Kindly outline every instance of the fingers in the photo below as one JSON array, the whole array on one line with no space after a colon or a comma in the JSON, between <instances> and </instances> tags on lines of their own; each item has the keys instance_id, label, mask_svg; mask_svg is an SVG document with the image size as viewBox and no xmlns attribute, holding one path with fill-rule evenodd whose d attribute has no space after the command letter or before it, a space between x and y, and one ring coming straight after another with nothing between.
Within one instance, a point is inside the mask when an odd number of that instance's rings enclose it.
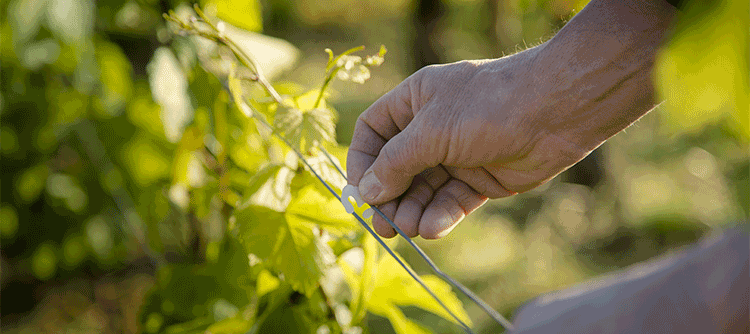
<instances>
[{"instance_id":1,"label":"fingers","mask_svg":"<svg viewBox=\"0 0 750 334\"><path fill-rule=\"evenodd\" d=\"M488 198L478 193L463 181L451 178L447 172L441 167L432 168L416 177L412 185L400 201L391 201L381 206L381 210L409 237L420 235L426 239L435 239L444 237L468 214L474 211L486 202ZM387 239L396 235L392 227L378 215L374 215L373 224L377 233Z\"/></svg>"},{"instance_id":2,"label":"fingers","mask_svg":"<svg viewBox=\"0 0 750 334\"><path fill-rule=\"evenodd\" d=\"M384 220L377 212L373 214L372 223L374 229L376 233L382 237L387 238L391 238L396 236L396 232L386 220ZM398 205L398 200L393 200L377 207L387 216L387 217L393 221Z\"/></svg>"},{"instance_id":3,"label":"fingers","mask_svg":"<svg viewBox=\"0 0 750 334\"><path fill-rule=\"evenodd\" d=\"M438 154L435 149L427 149L430 134L425 134L420 122L414 118L415 112L412 108L411 82L418 79L411 78L406 80L390 92L379 99L358 118L349 151L347 162L350 183L358 186L363 199L370 204L377 205L391 200L402 194L409 186L413 177L427 168L436 166L444 155Z\"/></svg>"},{"instance_id":4,"label":"fingers","mask_svg":"<svg viewBox=\"0 0 750 334\"><path fill-rule=\"evenodd\" d=\"M360 115L356 122L351 144L348 152L347 163L347 171L350 184L358 185L364 173L372 164L387 141L403 130L411 121L413 117L410 100L410 89L405 81L379 99Z\"/></svg>"},{"instance_id":5,"label":"fingers","mask_svg":"<svg viewBox=\"0 0 750 334\"><path fill-rule=\"evenodd\" d=\"M394 222L408 237L416 237L419 233L419 222L422 216L424 209L432 199L436 189L438 189L450 179L450 175L440 166L426 170L414 178L410 187L402 197L395 215Z\"/></svg>"},{"instance_id":6,"label":"fingers","mask_svg":"<svg viewBox=\"0 0 750 334\"><path fill-rule=\"evenodd\" d=\"M401 132L389 140L383 147L375 160L365 173L359 183L359 189L363 200L371 204L379 204L394 199L407 190L412 181L413 177L428 168L437 166L441 158L439 154L429 154L428 144L425 143L426 137L421 130L414 130L419 127L418 122L414 121Z\"/></svg>"},{"instance_id":7,"label":"fingers","mask_svg":"<svg viewBox=\"0 0 750 334\"><path fill-rule=\"evenodd\" d=\"M492 174L483 167L471 168L461 168L444 166L445 170L454 178L462 180L468 185L479 193L493 199L511 196L517 194L517 192L507 190Z\"/></svg>"},{"instance_id":8,"label":"fingers","mask_svg":"<svg viewBox=\"0 0 750 334\"><path fill-rule=\"evenodd\" d=\"M419 222L419 235L426 239L434 239L441 238L448 234L466 215L474 211L486 202L488 198L478 193L463 181L455 179L451 179L439 189L432 200L427 206Z\"/></svg>"},{"instance_id":9,"label":"fingers","mask_svg":"<svg viewBox=\"0 0 750 334\"><path fill-rule=\"evenodd\" d=\"M393 210L393 215L383 211L408 237L414 237L418 235L418 225L424 208L432 198L435 190L439 188L450 179L450 175L440 166L438 166L424 171L415 177L410 187L400 200L394 200L378 207L381 208L388 206L389 210ZM395 233L390 225L384 220L376 214L373 223L377 230L381 230L387 233L379 235L386 237L392 237ZM394 209L390 209L390 205L394 205Z\"/></svg>"}]
</instances>

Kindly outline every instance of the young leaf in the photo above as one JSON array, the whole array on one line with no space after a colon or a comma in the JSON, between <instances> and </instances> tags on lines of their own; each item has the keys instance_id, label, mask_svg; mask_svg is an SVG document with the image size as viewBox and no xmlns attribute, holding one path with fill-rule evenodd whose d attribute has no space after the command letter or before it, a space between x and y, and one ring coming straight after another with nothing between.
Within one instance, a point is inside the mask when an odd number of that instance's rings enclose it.
<instances>
[{"instance_id":1,"label":"young leaf","mask_svg":"<svg viewBox=\"0 0 750 334\"><path fill-rule=\"evenodd\" d=\"M285 166L281 166L272 177L267 178L260 188L254 193L246 192L249 197L245 204L249 204L263 206L280 212L285 210L291 198L290 189L290 185L295 173L289 168Z\"/></svg>"},{"instance_id":2,"label":"young leaf","mask_svg":"<svg viewBox=\"0 0 750 334\"><path fill-rule=\"evenodd\" d=\"M333 233L338 234L348 233L357 229L358 225L352 216L344 211L341 203L334 198L323 196L310 185L301 189L294 197L287 208L287 217L291 222L301 224L307 223L311 224L315 224Z\"/></svg>"},{"instance_id":3,"label":"young leaf","mask_svg":"<svg viewBox=\"0 0 750 334\"><path fill-rule=\"evenodd\" d=\"M343 57L355 52L362 50L366 47L362 46L358 46L345 51L343 53L329 61L328 65L326 68L326 73L327 73L335 66L337 66L338 61ZM329 52L329 56L331 56L333 52Z\"/></svg>"},{"instance_id":4,"label":"young leaf","mask_svg":"<svg viewBox=\"0 0 750 334\"><path fill-rule=\"evenodd\" d=\"M302 111L296 108L286 107L280 107L277 111L274 120L274 128L278 131L295 146L303 152L308 152L310 148L314 147L322 143L335 141L335 130L334 115L329 109L319 108L306 111Z\"/></svg>"},{"instance_id":5,"label":"young leaf","mask_svg":"<svg viewBox=\"0 0 750 334\"><path fill-rule=\"evenodd\" d=\"M350 306L352 317L351 324L358 324L364 319L367 309L367 300L374 286L373 281L375 280L377 271L378 246L374 238L366 233L362 238L362 245L363 255L361 272L358 276L352 267L343 257L339 257L338 263L352 294Z\"/></svg>"},{"instance_id":6,"label":"young leaf","mask_svg":"<svg viewBox=\"0 0 750 334\"><path fill-rule=\"evenodd\" d=\"M248 186L245 190L246 197L243 199L243 203L248 203L252 195L258 192L258 190L272 178L282 167L281 165L273 164L267 164L250 179Z\"/></svg>"},{"instance_id":7,"label":"young leaf","mask_svg":"<svg viewBox=\"0 0 750 334\"><path fill-rule=\"evenodd\" d=\"M383 256L378 263L376 277L373 282L375 286L367 299L367 311L389 318L397 333L419 333L422 327L404 317L398 306L415 306L436 314L455 323L454 319L426 292L424 288L411 278L403 268L390 256ZM446 305L455 314L467 324L472 324L460 301L452 291L449 285L433 275L426 275L421 277L425 283Z\"/></svg>"},{"instance_id":8,"label":"young leaf","mask_svg":"<svg viewBox=\"0 0 750 334\"><path fill-rule=\"evenodd\" d=\"M216 15L220 18L240 28L251 31L262 31L262 7L260 1L256 0L235 1L225 0L211 0L209 1L202 1L204 6L208 6L213 5L217 12Z\"/></svg>"},{"instance_id":9,"label":"young leaf","mask_svg":"<svg viewBox=\"0 0 750 334\"><path fill-rule=\"evenodd\" d=\"M309 296L316 290L324 271L333 261L334 256L330 248L313 233L312 224L285 213L258 206L249 206L235 213L240 231L240 238L247 252L262 260L266 266L276 272L283 274L285 281L291 285L293 289Z\"/></svg>"}]
</instances>

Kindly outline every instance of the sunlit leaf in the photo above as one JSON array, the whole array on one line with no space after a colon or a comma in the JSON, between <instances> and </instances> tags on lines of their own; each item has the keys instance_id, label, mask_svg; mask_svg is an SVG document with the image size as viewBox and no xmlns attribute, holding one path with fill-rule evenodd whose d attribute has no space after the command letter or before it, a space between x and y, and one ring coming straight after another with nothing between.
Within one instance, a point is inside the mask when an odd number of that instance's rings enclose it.
<instances>
[{"instance_id":1,"label":"sunlit leaf","mask_svg":"<svg viewBox=\"0 0 750 334\"><path fill-rule=\"evenodd\" d=\"M57 271L58 259L56 247L50 243L44 243L35 250L31 260L31 267L32 271L37 278L41 280L47 280L53 277Z\"/></svg>"},{"instance_id":2,"label":"sunlit leaf","mask_svg":"<svg viewBox=\"0 0 750 334\"><path fill-rule=\"evenodd\" d=\"M221 165L224 163L229 145L229 125L227 115L227 105L229 101L229 97L226 92L227 91L221 90L216 98L212 112L214 117L213 124L214 132L214 136L220 147L220 151L218 155L218 161Z\"/></svg>"},{"instance_id":3,"label":"sunlit leaf","mask_svg":"<svg viewBox=\"0 0 750 334\"><path fill-rule=\"evenodd\" d=\"M278 131L297 148L304 152L308 152L310 148L314 147L322 143L331 142L335 140L335 129L334 116L330 109L319 108L303 111L297 108L289 107L280 107L277 111L274 120L274 127Z\"/></svg>"},{"instance_id":4,"label":"sunlit leaf","mask_svg":"<svg viewBox=\"0 0 750 334\"><path fill-rule=\"evenodd\" d=\"M215 323L208 327L207 330L208 333L223 334L242 334L247 333L250 328L252 327L252 323L246 320L239 318L228 318Z\"/></svg>"},{"instance_id":5,"label":"sunlit leaf","mask_svg":"<svg viewBox=\"0 0 750 334\"><path fill-rule=\"evenodd\" d=\"M257 278L256 290L256 294L259 298L276 289L281 283L279 279L268 271L266 270L262 270Z\"/></svg>"},{"instance_id":6,"label":"sunlit leaf","mask_svg":"<svg viewBox=\"0 0 750 334\"><path fill-rule=\"evenodd\" d=\"M267 78L272 79L278 76L284 72L290 70L300 56L300 52L295 46L284 40L240 29L230 24L225 24L225 29L224 34L235 42L241 50L256 60Z\"/></svg>"},{"instance_id":7,"label":"sunlit leaf","mask_svg":"<svg viewBox=\"0 0 750 334\"><path fill-rule=\"evenodd\" d=\"M149 80L153 97L155 101L161 105L161 119L163 123L166 136L171 142L177 142L182 134L182 130L192 117L193 112L192 107L188 93L188 85L186 77L172 51L165 47L160 47L154 53L154 55L148 66Z\"/></svg>"},{"instance_id":8,"label":"sunlit leaf","mask_svg":"<svg viewBox=\"0 0 750 334\"><path fill-rule=\"evenodd\" d=\"M138 135L127 144L123 151L123 157L127 167L130 171L133 178L141 187L152 183L159 179L168 175L170 170L169 161L165 155L160 151L158 147L142 135Z\"/></svg>"},{"instance_id":9,"label":"sunlit leaf","mask_svg":"<svg viewBox=\"0 0 750 334\"><path fill-rule=\"evenodd\" d=\"M378 246L374 238L369 235L364 235L362 241L361 250L362 248L362 259L354 259L362 262L361 270L357 273L354 268L357 264L347 262L347 257L341 256L337 262L343 273L346 281L350 288L352 295L350 306L350 310L352 315L352 324L359 324L365 317L367 310L367 301L374 286L373 281L376 279L378 258ZM354 251L353 248L350 252Z\"/></svg>"},{"instance_id":10,"label":"sunlit leaf","mask_svg":"<svg viewBox=\"0 0 750 334\"><path fill-rule=\"evenodd\" d=\"M280 166L280 168L276 169L271 177L267 178L257 190L253 193L245 192L249 199L245 201L245 205L249 204L263 206L278 211L284 211L288 204L291 200L290 185L295 173L286 166ZM253 188L256 182L253 182Z\"/></svg>"},{"instance_id":11,"label":"sunlit leaf","mask_svg":"<svg viewBox=\"0 0 750 334\"><path fill-rule=\"evenodd\" d=\"M234 102L237 109L241 111L245 117L253 117L253 112L252 108L248 105L243 96L243 91L241 81L239 78L235 77L234 71L230 71L228 79L228 86Z\"/></svg>"},{"instance_id":12,"label":"sunlit leaf","mask_svg":"<svg viewBox=\"0 0 750 334\"><path fill-rule=\"evenodd\" d=\"M377 274L374 282L375 286L370 292L367 301L367 311L389 318L397 333L414 333L423 330L421 326L405 318L398 306L416 306L422 309L436 314L455 323L454 319L429 295L427 291L412 278L408 274L391 256L386 255L381 257L377 267ZM445 304L456 315L467 324L472 324L460 301L452 291L449 285L433 275L425 275L421 277L425 283Z\"/></svg>"},{"instance_id":13,"label":"sunlit leaf","mask_svg":"<svg viewBox=\"0 0 750 334\"><path fill-rule=\"evenodd\" d=\"M312 224L292 217L288 214L257 206L250 206L235 213L240 233L240 238L247 252L262 260L270 268L284 275L284 280L296 290L309 296L315 291L324 271L334 261L331 249L313 233Z\"/></svg>"},{"instance_id":14,"label":"sunlit leaf","mask_svg":"<svg viewBox=\"0 0 750 334\"><path fill-rule=\"evenodd\" d=\"M203 0L202 3L207 10L216 10L216 14L219 18L240 28L251 31L262 31L262 11L261 4L259 0L234 1L230 0Z\"/></svg>"},{"instance_id":15,"label":"sunlit leaf","mask_svg":"<svg viewBox=\"0 0 750 334\"><path fill-rule=\"evenodd\" d=\"M679 13L674 33L659 55L656 65L656 82L659 93L666 101L664 108L672 131L696 132L710 122L715 122L723 119L729 122L739 138L746 142L750 139L750 98L750 78L749 74L750 40L746 14L750 9L747 1L722 0L709 2L697 1L690 1Z\"/></svg>"},{"instance_id":16,"label":"sunlit leaf","mask_svg":"<svg viewBox=\"0 0 750 334\"><path fill-rule=\"evenodd\" d=\"M286 134L286 137L294 142L299 142L300 138L300 126L303 120L303 112L298 108L283 106L279 106L275 114L273 125L276 130Z\"/></svg>"},{"instance_id":17,"label":"sunlit leaf","mask_svg":"<svg viewBox=\"0 0 750 334\"><path fill-rule=\"evenodd\" d=\"M259 189L277 175L279 171L283 166L276 164L267 164L261 168L258 172L254 174L248 183L247 187L245 191L246 196L242 203L248 203L251 201L251 197L257 193Z\"/></svg>"},{"instance_id":18,"label":"sunlit leaf","mask_svg":"<svg viewBox=\"0 0 750 334\"><path fill-rule=\"evenodd\" d=\"M316 224L329 231L339 233L347 233L355 230L359 226L353 217L344 210L340 202L334 198L321 196L320 193L314 190L311 185L300 190L293 198L287 208L287 217L291 222L298 223L309 223Z\"/></svg>"},{"instance_id":19,"label":"sunlit leaf","mask_svg":"<svg viewBox=\"0 0 750 334\"><path fill-rule=\"evenodd\" d=\"M7 17L12 27L14 46L19 50L25 46L25 42L36 35L39 30L40 25L45 13L45 9L47 5L47 0L14 0L6 8Z\"/></svg>"},{"instance_id":20,"label":"sunlit leaf","mask_svg":"<svg viewBox=\"0 0 750 334\"><path fill-rule=\"evenodd\" d=\"M191 169L195 169L194 163L198 163L197 168L202 168L199 163L194 152L202 147L203 143L203 135L197 127L188 127L181 139L176 151L175 151L172 165L172 180L174 184L178 183L187 186L194 186L201 181L196 179L195 173L191 173Z\"/></svg>"},{"instance_id":21,"label":"sunlit leaf","mask_svg":"<svg viewBox=\"0 0 750 334\"><path fill-rule=\"evenodd\" d=\"M101 76L101 93L98 98L97 109L101 115L109 117L118 115L132 95L132 69L129 61L118 46L111 43L103 42L98 44L97 43L96 54Z\"/></svg>"},{"instance_id":22,"label":"sunlit leaf","mask_svg":"<svg viewBox=\"0 0 750 334\"><path fill-rule=\"evenodd\" d=\"M44 188L49 172L47 165L37 165L26 170L22 173L16 184L16 190L23 201L30 202L36 199Z\"/></svg>"},{"instance_id":23,"label":"sunlit leaf","mask_svg":"<svg viewBox=\"0 0 750 334\"><path fill-rule=\"evenodd\" d=\"M295 96L293 100L295 104L299 109L304 110L310 110L315 108L315 103L319 94L319 90L310 90L302 94ZM320 108L327 108L327 106L323 98L318 106Z\"/></svg>"},{"instance_id":24,"label":"sunlit leaf","mask_svg":"<svg viewBox=\"0 0 750 334\"><path fill-rule=\"evenodd\" d=\"M158 104L153 101L147 85L141 82L135 84L132 98L127 104L126 113L129 121L140 128L148 132L154 136L166 139L164 132L164 127L160 116L161 108Z\"/></svg>"},{"instance_id":25,"label":"sunlit leaf","mask_svg":"<svg viewBox=\"0 0 750 334\"><path fill-rule=\"evenodd\" d=\"M237 142L232 145L229 150L229 154L232 161L240 167L249 172L254 172L270 159L267 154L259 134L255 133L251 133L246 136L244 141Z\"/></svg>"},{"instance_id":26,"label":"sunlit leaf","mask_svg":"<svg viewBox=\"0 0 750 334\"><path fill-rule=\"evenodd\" d=\"M83 44L84 40L90 36L93 31L95 16L94 18L95 6L90 0L47 0L47 23L50 29L57 35L68 43L75 45Z\"/></svg>"}]
</instances>

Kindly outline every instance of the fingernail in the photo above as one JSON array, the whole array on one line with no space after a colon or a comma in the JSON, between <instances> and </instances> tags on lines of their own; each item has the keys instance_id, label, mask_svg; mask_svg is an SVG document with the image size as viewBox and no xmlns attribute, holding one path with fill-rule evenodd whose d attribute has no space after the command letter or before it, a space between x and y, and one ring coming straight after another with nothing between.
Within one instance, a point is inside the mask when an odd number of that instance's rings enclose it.
<instances>
[{"instance_id":1,"label":"fingernail","mask_svg":"<svg viewBox=\"0 0 750 334\"><path fill-rule=\"evenodd\" d=\"M451 225L455 224L453 220L450 216L446 215L441 217L436 221L437 228L438 226L437 230L442 231L448 229Z\"/></svg>"},{"instance_id":2,"label":"fingernail","mask_svg":"<svg viewBox=\"0 0 750 334\"><path fill-rule=\"evenodd\" d=\"M444 237L450 233L457 225L450 216L443 216L436 222L439 227L437 231L441 231L435 235L435 238L440 238Z\"/></svg>"},{"instance_id":3,"label":"fingernail","mask_svg":"<svg viewBox=\"0 0 750 334\"><path fill-rule=\"evenodd\" d=\"M368 171L360 181L359 186L359 190L362 197L367 203L374 200L379 196L382 191L382 185L375 175L372 171Z\"/></svg>"}]
</instances>

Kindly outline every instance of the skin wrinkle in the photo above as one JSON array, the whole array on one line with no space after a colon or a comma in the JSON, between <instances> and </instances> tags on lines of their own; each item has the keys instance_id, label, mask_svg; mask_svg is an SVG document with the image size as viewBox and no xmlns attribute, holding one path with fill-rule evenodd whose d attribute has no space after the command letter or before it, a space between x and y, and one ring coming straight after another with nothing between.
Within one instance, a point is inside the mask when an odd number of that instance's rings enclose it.
<instances>
[{"instance_id":1,"label":"skin wrinkle","mask_svg":"<svg viewBox=\"0 0 750 334\"><path fill-rule=\"evenodd\" d=\"M409 114L407 113L403 113L403 117L399 117L399 113L397 113L395 108L388 107L388 114L394 124L398 127L400 131L403 131L414 118L415 117L414 113ZM393 98L397 99L406 106L406 109L411 109L412 104L411 102L411 92L409 84L403 86L406 92ZM399 119L399 122L395 121Z\"/></svg>"},{"instance_id":2,"label":"skin wrinkle","mask_svg":"<svg viewBox=\"0 0 750 334\"><path fill-rule=\"evenodd\" d=\"M508 196L513 195L516 193L514 192L509 190L501 184L501 182L494 177L490 172L483 167L481 167L481 171L486 174L488 178L497 186L509 194Z\"/></svg>"}]
</instances>

